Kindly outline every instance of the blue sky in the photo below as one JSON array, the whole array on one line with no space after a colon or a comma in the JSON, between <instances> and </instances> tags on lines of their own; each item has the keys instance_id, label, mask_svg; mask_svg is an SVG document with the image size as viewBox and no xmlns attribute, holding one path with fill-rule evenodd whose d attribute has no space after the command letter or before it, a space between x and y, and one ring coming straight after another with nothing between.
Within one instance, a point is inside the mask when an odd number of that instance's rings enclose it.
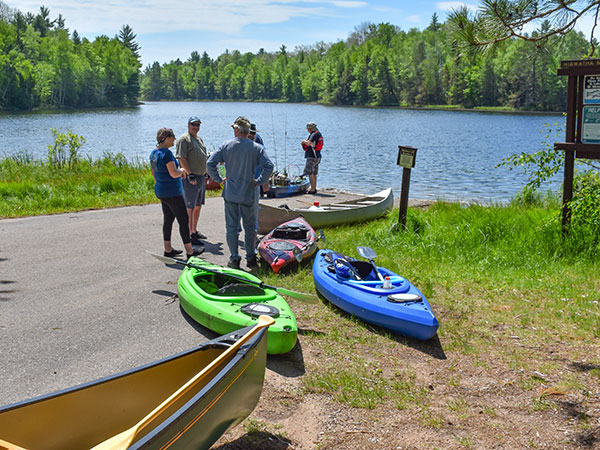
<instances>
[{"instance_id":1,"label":"blue sky","mask_svg":"<svg viewBox=\"0 0 600 450\"><path fill-rule=\"evenodd\" d=\"M101 2L94 0L3 0L6 4L21 11L38 13L41 4L49 8L52 19L62 14L70 31L77 30L80 35L91 39L100 34L115 36L123 24L129 24L133 29L141 49L143 67L155 61L162 63L177 59L187 60L192 51L207 52L213 59L228 49L256 53L261 47L268 51L278 50L282 44L291 50L300 45L311 45L322 40L327 43L345 39L362 22L388 22L406 30L413 28L423 29L429 25L432 15L436 12L441 22L445 21L449 11L461 5L467 5L475 10L479 4L478 0L459 1L407 0L388 1L382 0L215 0L108 0Z\"/></svg>"}]
</instances>

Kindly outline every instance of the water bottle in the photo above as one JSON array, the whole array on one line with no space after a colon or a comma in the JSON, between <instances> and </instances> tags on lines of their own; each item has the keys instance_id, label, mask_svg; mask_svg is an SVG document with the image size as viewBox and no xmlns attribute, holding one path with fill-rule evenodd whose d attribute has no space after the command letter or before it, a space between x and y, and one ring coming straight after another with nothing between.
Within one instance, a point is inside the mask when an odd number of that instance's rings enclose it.
<instances>
[{"instance_id":1,"label":"water bottle","mask_svg":"<svg viewBox=\"0 0 600 450\"><path fill-rule=\"evenodd\" d=\"M382 289L391 289L394 287L391 281L389 276L385 276L384 282L382 287L384 288Z\"/></svg>"},{"instance_id":2,"label":"water bottle","mask_svg":"<svg viewBox=\"0 0 600 450\"><path fill-rule=\"evenodd\" d=\"M322 208L320 206L319 201L316 201L307 209L312 210L322 210Z\"/></svg>"}]
</instances>

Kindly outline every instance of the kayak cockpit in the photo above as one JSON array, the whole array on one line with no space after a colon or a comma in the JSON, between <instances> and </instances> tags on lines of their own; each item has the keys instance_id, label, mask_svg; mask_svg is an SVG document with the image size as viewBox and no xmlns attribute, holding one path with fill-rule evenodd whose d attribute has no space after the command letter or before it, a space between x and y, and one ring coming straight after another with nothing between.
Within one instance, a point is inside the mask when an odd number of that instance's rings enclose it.
<instances>
[{"instance_id":1,"label":"kayak cockpit","mask_svg":"<svg viewBox=\"0 0 600 450\"><path fill-rule=\"evenodd\" d=\"M194 275L193 279L194 283L193 287L199 291L201 291L203 296L211 300L234 302L248 303L250 297L252 301L262 301L271 300L277 296L275 292L269 289L264 289L254 284L241 282L224 275L212 273L201 272Z\"/></svg>"}]
</instances>

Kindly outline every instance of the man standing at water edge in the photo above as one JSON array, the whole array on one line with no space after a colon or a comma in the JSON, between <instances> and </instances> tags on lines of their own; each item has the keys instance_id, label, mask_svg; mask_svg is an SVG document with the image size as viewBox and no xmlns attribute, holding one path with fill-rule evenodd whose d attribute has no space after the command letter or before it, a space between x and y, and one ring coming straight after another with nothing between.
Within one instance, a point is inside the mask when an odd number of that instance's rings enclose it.
<instances>
[{"instance_id":1,"label":"man standing at water edge","mask_svg":"<svg viewBox=\"0 0 600 450\"><path fill-rule=\"evenodd\" d=\"M189 219L189 227L192 244L197 245L203 245L201 239L206 239L206 236L197 231L197 227L199 216L202 206L205 202L205 180L207 156L206 147L203 141L198 135L201 122L198 116L191 116L188 120L188 132L182 134L177 142L177 147L176 156L179 161L181 166L186 169L189 175L183 180L183 188L185 201Z\"/></svg>"},{"instance_id":2,"label":"man standing at water edge","mask_svg":"<svg viewBox=\"0 0 600 450\"><path fill-rule=\"evenodd\" d=\"M314 122L309 122L306 126L309 133L309 137L301 142L302 147L305 152L306 163L304 173L309 176L311 187L307 194L316 194L317 190L317 181L318 169L321 159L321 150L323 146L323 139L322 135Z\"/></svg>"},{"instance_id":3,"label":"man standing at water edge","mask_svg":"<svg viewBox=\"0 0 600 450\"><path fill-rule=\"evenodd\" d=\"M238 249L238 227L241 215L244 231L244 245L246 253L246 266L251 267L257 267L256 252L256 224L258 207L258 191L257 187L268 180L274 166L263 148L248 138L250 130L250 121L246 118L240 115L232 125L234 133L234 139L225 142L209 157L207 164L207 168L210 178L224 184L222 195L224 201L227 242L230 252L228 267L239 268L241 259ZM222 179L217 169L218 163L225 163L226 178ZM255 178L256 173L260 174Z\"/></svg>"}]
</instances>

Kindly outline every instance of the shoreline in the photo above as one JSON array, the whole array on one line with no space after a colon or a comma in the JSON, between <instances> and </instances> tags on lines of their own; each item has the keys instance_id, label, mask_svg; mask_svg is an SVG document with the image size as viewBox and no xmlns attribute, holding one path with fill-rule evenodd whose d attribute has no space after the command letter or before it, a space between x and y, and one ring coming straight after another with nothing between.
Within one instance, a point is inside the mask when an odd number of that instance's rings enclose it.
<instances>
[{"instance_id":1,"label":"shoreline","mask_svg":"<svg viewBox=\"0 0 600 450\"><path fill-rule=\"evenodd\" d=\"M255 101L242 99L208 100L187 99L183 100L172 100L165 99L161 100L140 100L136 105L120 107L108 106L104 107L98 106L87 108L74 108L70 107L52 108L36 108L23 110L17 109L0 109L0 115L36 114L71 113L82 112L113 111L130 110L149 103L246 103L267 104L272 103L279 104L302 105L310 105L328 107L379 109L414 110L419 111L451 111L477 113L508 114L521 115L552 115L561 116L565 114L565 111L544 111L504 109L501 107L480 107L468 108L460 106L448 105L424 105L420 106L394 105L381 106L361 105L339 105L310 102L289 102L273 100Z\"/></svg>"}]
</instances>

